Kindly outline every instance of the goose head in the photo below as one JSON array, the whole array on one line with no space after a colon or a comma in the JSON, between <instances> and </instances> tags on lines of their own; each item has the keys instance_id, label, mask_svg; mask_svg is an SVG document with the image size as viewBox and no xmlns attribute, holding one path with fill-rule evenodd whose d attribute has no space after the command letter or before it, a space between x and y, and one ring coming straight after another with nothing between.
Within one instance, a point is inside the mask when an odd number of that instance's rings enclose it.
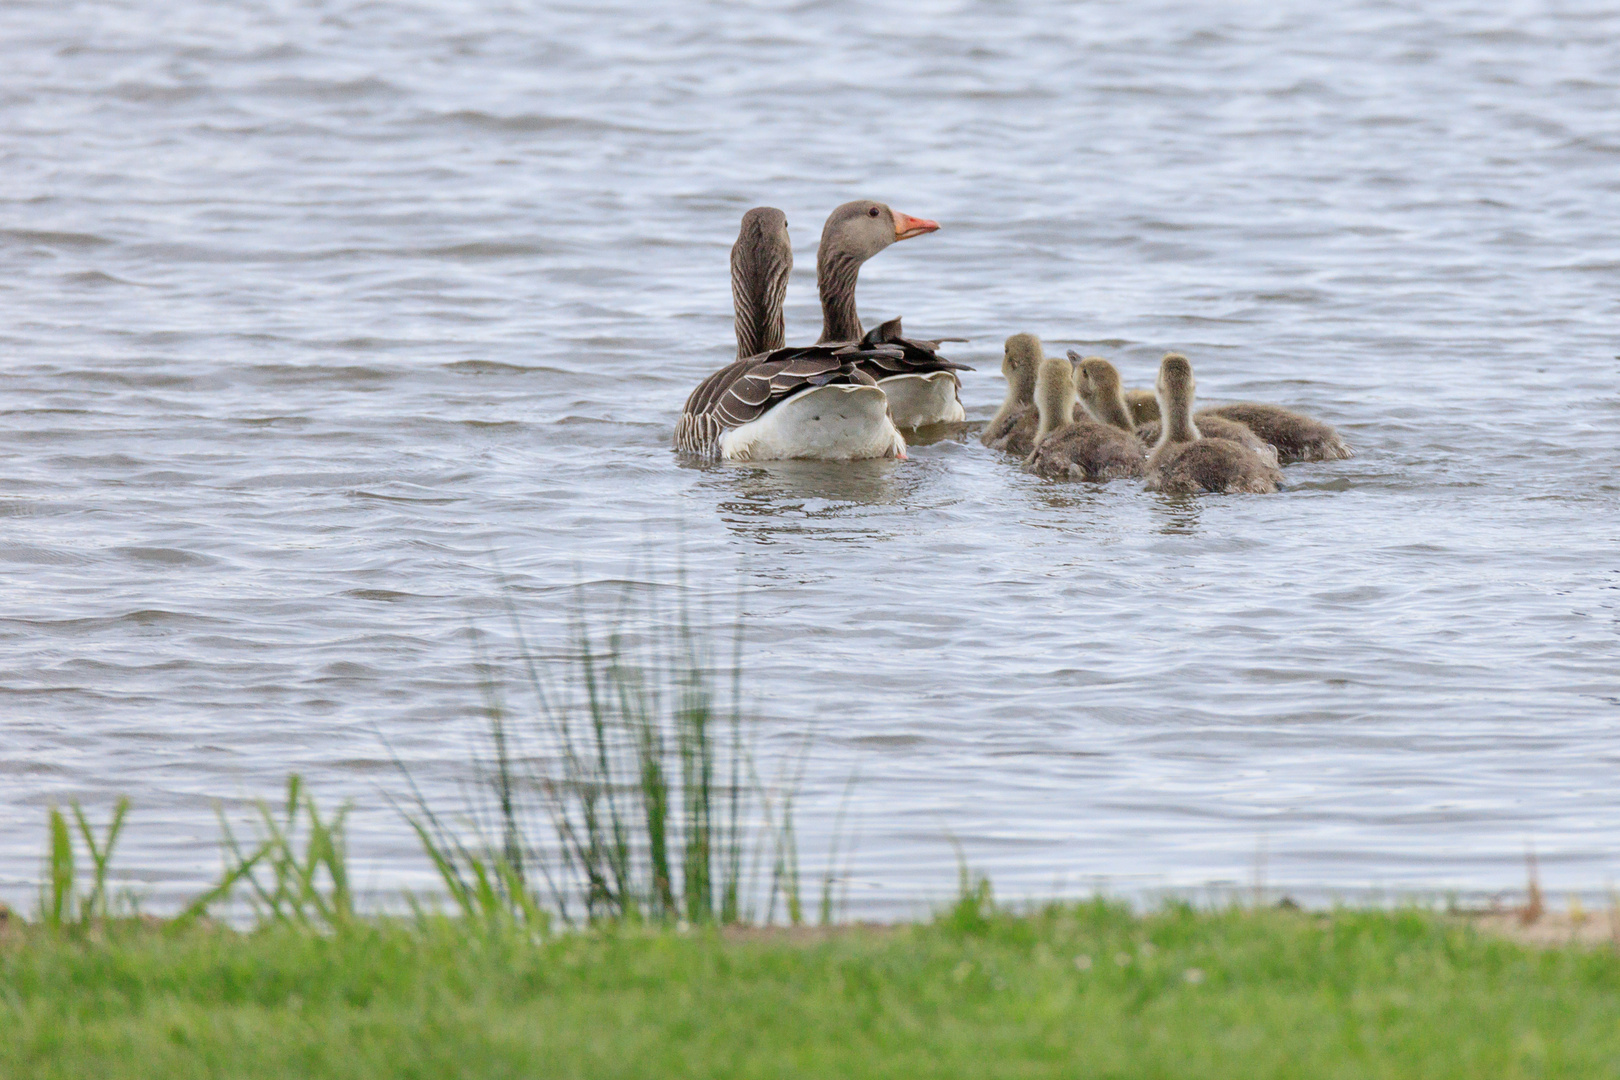
<instances>
[{"instance_id":1,"label":"goose head","mask_svg":"<svg viewBox=\"0 0 1620 1080\"><path fill-rule=\"evenodd\" d=\"M1082 358L1073 350L1067 355L1074 364L1074 380L1079 401L1090 415L1102 423L1127 431L1132 431L1134 426L1124 401L1120 376L1116 368L1104 358L1094 356Z\"/></svg>"},{"instance_id":2,"label":"goose head","mask_svg":"<svg viewBox=\"0 0 1620 1080\"><path fill-rule=\"evenodd\" d=\"M871 200L856 200L837 207L826 220L821 238L820 253L842 255L859 263L867 260L895 242L939 230L939 225L932 220L916 218L893 210L884 203Z\"/></svg>"},{"instance_id":3,"label":"goose head","mask_svg":"<svg viewBox=\"0 0 1620 1080\"><path fill-rule=\"evenodd\" d=\"M894 243L938 230L939 224L931 220L911 217L874 200L856 200L837 207L825 221L817 256L817 274L824 314L823 342L859 339L863 333L856 309L854 295L859 269L864 262Z\"/></svg>"},{"instance_id":4,"label":"goose head","mask_svg":"<svg viewBox=\"0 0 1620 1080\"><path fill-rule=\"evenodd\" d=\"M738 238L731 251L731 269L738 357L743 358L784 346L784 299L793 260L785 212L772 207L755 207L743 215Z\"/></svg>"}]
</instances>

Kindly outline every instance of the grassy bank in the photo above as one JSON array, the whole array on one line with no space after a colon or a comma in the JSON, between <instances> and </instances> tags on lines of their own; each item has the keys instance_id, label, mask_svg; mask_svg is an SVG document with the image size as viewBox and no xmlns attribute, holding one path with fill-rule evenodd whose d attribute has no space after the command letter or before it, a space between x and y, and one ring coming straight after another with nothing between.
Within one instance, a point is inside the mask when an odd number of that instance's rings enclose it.
<instances>
[{"instance_id":1,"label":"grassy bank","mask_svg":"<svg viewBox=\"0 0 1620 1080\"><path fill-rule=\"evenodd\" d=\"M0 937L0 1073L8 1077L618 1077L713 1076L770 1077L1530 1077L1614 1075L1620 1068L1620 961L1612 948L1531 948L1477 932L1453 919L1425 912L1167 911L1144 917L1102 902L1012 916L970 899L926 926L830 931L603 929L539 938L517 927L474 929L466 920L356 921L326 932L280 924L245 934L200 924L178 933L143 925L64 935L14 921Z\"/></svg>"},{"instance_id":2,"label":"grassy bank","mask_svg":"<svg viewBox=\"0 0 1620 1080\"><path fill-rule=\"evenodd\" d=\"M220 819L220 877L161 921L130 917L141 901L114 869L119 837L144 825L127 800L87 814L76 802L47 811L37 906L30 922L0 910L0 1080L16 1077L1145 1077L1528 1077L1620 1075L1620 951L1609 945L1535 947L1480 933L1459 919L1427 912L1165 911L1145 917L1109 903L1057 906L1027 915L999 910L971 887L950 911L925 924L887 928L802 926L836 921L837 839L801 897L793 762L760 762L740 704L740 654L675 610L625 599L612 632L592 637L582 612L570 643L542 656L529 652L514 618L512 657L533 704L510 706L507 682L480 660L488 733L461 801L432 803L403 765L394 802L443 886L402 919L363 909L351 887L346 804L323 803L294 775L281 798ZM1532 864L1527 919L1543 911ZM1608 922L1620 942L1620 907Z\"/></svg>"}]
</instances>

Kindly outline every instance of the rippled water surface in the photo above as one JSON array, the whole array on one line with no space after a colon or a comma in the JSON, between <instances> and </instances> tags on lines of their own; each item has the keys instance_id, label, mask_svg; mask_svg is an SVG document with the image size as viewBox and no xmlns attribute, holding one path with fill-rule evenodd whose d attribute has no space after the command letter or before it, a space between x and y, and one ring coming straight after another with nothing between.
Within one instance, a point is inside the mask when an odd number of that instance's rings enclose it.
<instances>
[{"instance_id":1,"label":"rippled water surface","mask_svg":"<svg viewBox=\"0 0 1620 1080\"><path fill-rule=\"evenodd\" d=\"M267 796L295 769L329 799L356 798L353 845L369 886L422 885L426 867L379 793L397 786L385 742L414 764L433 795L455 798L479 721L471 632L509 659L500 574L536 641L561 640L569 585L599 580L687 581L723 611L741 590L749 679L767 755L814 737L798 813L812 866L850 776L856 910L897 911L955 880L950 837L1009 894L1247 880L1262 857L1269 881L1328 892L1383 886L1496 890L1519 883L1527 843L1554 887L1598 887L1620 867L1620 347L1620 15L1604 5L1036 3L548 6L325 1L227 4L16 3L0 9L0 581L0 896L27 903L51 800L136 803L122 861L158 899L192 889L216 868L213 799ZM1000 341L1014 330L1110 356L1139 384L1168 347L1192 357L1205 398L1277 400L1335 422L1361 453L1349 462L1291 466L1283 495L1169 500L1123 482L1100 487L1038 481L970 439L917 447L907 463L692 467L666 448L681 401L732 350L727 251L746 207L783 207L798 247L788 339L815 336L814 245L825 212L850 197L877 197L944 227L876 257L861 278L862 311L927 336L960 335L969 415L985 419L1001 398Z\"/></svg>"}]
</instances>

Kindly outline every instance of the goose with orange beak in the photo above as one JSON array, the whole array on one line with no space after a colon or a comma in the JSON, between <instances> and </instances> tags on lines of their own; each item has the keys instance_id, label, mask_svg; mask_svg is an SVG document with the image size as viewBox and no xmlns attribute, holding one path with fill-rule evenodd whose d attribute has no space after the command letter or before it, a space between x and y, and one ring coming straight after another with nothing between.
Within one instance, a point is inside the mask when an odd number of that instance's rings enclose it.
<instances>
[{"instance_id":1,"label":"goose with orange beak","mask_svg":"<svg viewBox=\"0 0 1620 1080\"><path fill-rule=\"evenodd\" d=\"M965 419L956 371L970 369L937 356L938 342L903 338L898 317L866 333L856 310L855 292L859 271L864 262L894 243L939 230L938 222L903 214L876 200L855 200L836 208L825 222L817 257L817 276L823 314L823 330L818 343L859 342L869 346L884 344L899 346L898 356L887 352L862 364L862 370L873 377L888 397L891 416L899 429L911 429Z\"/></svg>"},{"instance_id":2,"label":"goose with orange beak","mask_svg":"<svg viewBox=\"0 0 1620 1080\"><path fill-rule=\"evenodd\" d=\"M674 433L674 445L681 452L736 461L754 461L799 458L843 461L872 458L906 458L905 441L888 414L888 399L872 377L859 369L862 361L903 354L901 346L849 343L784 348L783 302L793 261L785 214L777 208L759 207L746 212L730 256L738 359L704 379L688 398Z\"/></svg>"}]
</instances>

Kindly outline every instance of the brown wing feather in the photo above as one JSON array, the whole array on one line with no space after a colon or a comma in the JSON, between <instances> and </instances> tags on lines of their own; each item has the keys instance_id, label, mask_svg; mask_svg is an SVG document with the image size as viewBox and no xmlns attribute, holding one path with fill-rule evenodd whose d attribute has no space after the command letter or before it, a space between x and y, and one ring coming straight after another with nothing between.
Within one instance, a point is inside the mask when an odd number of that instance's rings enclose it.
<instances>
[{"instance_id":1,"label":"brown wing feather","mask_svg":"<svg viewBox=\"0 0 1620 1080\"><path fill-rule=\"evenodd\" d=\"M936 354L941 342L906 338L902 334L901 319L896 317L867 332L860 344L866 347L885 345L898 348L899 352L888 352L862 361L861 368L877 379L903 374L922 374L938 371L974 370L969 366L950 361Z\"/></svg>"}]
</instances>

